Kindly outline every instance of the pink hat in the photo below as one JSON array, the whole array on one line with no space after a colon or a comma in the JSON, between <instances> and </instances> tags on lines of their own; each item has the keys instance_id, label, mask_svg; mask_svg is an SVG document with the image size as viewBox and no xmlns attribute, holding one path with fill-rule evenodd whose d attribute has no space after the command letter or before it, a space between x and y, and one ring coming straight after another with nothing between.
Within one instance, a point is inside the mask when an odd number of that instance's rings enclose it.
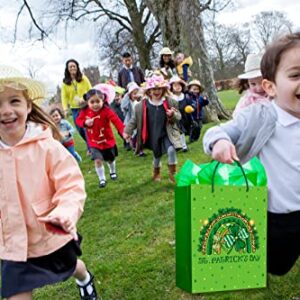
<instances>
[{"instance_id":1,"label":"pink hat","mask_svg":"<svg viewBox=\"0 0 300 300\"><path fill-rule=\"evenodd\" d=\"M155 74L148 78L146 78L146 84L144 88L144 90L147 90L155 88L169 88L168 83L164 78L162 75L157 75Z\"/></svg>"},{"instance_id":2,"label":"pink hat","mask_svg":"<svg viewBox=\"0 0 300 300\"><path fill-rule=\"evenodd\" d=\"M106 100L108 103L109 104L114 100L115 96L115 91L114 87L110 84L102 83L100 83L91 88L94 89L101 91L106 97Z\"/></svg>"},{"instance_id":3,"label":"pink hat","mask_svg":"<svg viewBox=\"0 0 300 300\"><path fill-rule=\"evenodd\" d=\"M127 94L129 94L135 90L139 90L140 88L136 82L130 82L129 84L128 82L127 89Z\"/></svg>"}]
</instances>

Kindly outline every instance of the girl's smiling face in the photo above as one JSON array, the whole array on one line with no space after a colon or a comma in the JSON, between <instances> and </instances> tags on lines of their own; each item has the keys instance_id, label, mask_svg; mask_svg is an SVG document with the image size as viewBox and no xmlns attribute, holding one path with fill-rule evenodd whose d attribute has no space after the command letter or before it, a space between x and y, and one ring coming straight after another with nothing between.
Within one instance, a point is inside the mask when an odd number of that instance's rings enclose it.
<instances>
[{"instance_id":1,"label":"girl's smiling face","mask_svg":"<svg viewBox=\"0 0 300 300\"><path fill-rule=\"evenodd\" d=\"M160 101L163 95L164 89L162 88L153 88L149 90L149 93L151 100L156 101Z\"/></svg>"},{"instance_id":2,"label":"girl's smiling face","mask_svg":"<svg viewBox=\"0 0 300 300\"><path fill-rule=\"evenodd\" d=\"M249 88L251 92L261 95L265 94L265 92L262 87L262 77L256 77L258 78L248 79Z\"/></svg>"},{"instance_id":3,"label":"girl's smiling face","mask_svg":"<svg viewBox=\"0 0 300 300\"><path fill-rule=\"evenodd\" d=\"M88 99L88 106L92 111L96 112L98 111L103 107L104 101L99 95L96 94L92 96Z\"/></svg>"},{"instance_id":4,"label":"girl's smiling face","mask_svg":"<svg viewBox=\"0 0 300 300\"><path fill-rule=\"evenodd\" d=\"M139 93L138 95L139 90L137 89L135 90L133 90L130 94L130 99L133 101L137 101L139 98Z\"/></svg>"},{"instance_id":5,"label":"girl's smiling face","mask_svg":"<svg viewBox=\"0 0 300 300\"><path fill-rule=\"evenodd\" d=\"M28 115L31 111L32 107L30 102L26 99L23 90L17 90L8 87L4 87L4 90L0 94L0 137L3 142L8 145L12 146L16 144L21 140L25 133L26 127L26 123Z\"/></svg>"},{"instance_id":6,"label":"girl's smiling face","mask_svg":"<svg viewBox=\"0 0 300 300\"><path fill-rule=\"evenodd\" d=\"M182 91L182 85L178 82L174 82L172 85L172 89L174 94L176 95L180 95Z\"/></svg>"},{"instance_id":7,"label":"girl's smiling face","mask_svg":"<svg viewBox=\"0 0 300 300\"><path fill-rule=\"evenodd\" d=\"M189 91L194 94L197 95L201 94L200 93L200 87L197 85L192 85L189 87Z\"/></svg>"}]
</instances>

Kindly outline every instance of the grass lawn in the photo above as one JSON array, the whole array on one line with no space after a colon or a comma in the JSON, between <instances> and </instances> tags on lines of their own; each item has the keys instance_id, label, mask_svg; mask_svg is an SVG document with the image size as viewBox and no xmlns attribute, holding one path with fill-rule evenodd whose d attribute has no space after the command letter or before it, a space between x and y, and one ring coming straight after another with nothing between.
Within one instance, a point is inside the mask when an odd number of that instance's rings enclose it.
<instances>
[{"instance_id":1,"label":"grass lawn","mask_svg":"<svg viewBox=\"0 0 300 300\"><path fill-rule=\"evenodd\" d=\"M234 109L236 104L240 97L237 90L226 90L218 92L218 94L224 105L228 110L232 110Z\"/></svg>"},{"instance_id":2,"label":"grass lawn","mask_svg":"<svg viewBox=\"0 0 300 300\"><path fill-rule=\"evenodd\" d=\"M113 299L119 300L124 299L175 300L179 299L210 300L277 300L300 299L300 259L290 273L282 277L268 277L268 288L231 292L225 292L197 295L188 294L175 286L175 248L172 243L174 239L174 186L168 182L166 157L164 157L162 170L163 180L159 183L151 182L152 160L149 150L147 157L142 158L134 156L132 152L128 152L123 149L121 139L117 136L119 151L117 162L118 181L114 182L109 179L106 189L98 189L98 181L92 162L85 154L85 147L77 135L76 140L76 146L83 158L81 168L85 177L88 196L85 207L85 212L78 225L78 229L84 238L82 244L83 254L82 258L96 277L96 285L99 293L104 300ZM80 299L74 280L70 279L66 282L36 290L34 295L35 299L43 300ZM211 159L203 153L201 141L189 145L190 151L186 153L178 152L178 169L182 166L186 159L190 159L198 164L205 162ZM232 109L238 98L232 98L235 94L230 91L220 93L222 99L225 106ZM202 130L202 134L213 124L206 124Z\"/></svg>"}]
</instances>

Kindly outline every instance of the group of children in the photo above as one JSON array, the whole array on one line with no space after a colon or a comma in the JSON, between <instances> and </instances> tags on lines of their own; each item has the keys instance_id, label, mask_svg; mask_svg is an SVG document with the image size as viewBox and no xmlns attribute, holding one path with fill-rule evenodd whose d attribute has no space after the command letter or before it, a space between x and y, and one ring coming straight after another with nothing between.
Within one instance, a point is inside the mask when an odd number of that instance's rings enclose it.
<instances>
[{"instance_id":1,"label":"group of children","mask_svg":"<svg viewBox=\"0 0 300 300\"><path fill-rule=\"evenodd\" d=\"M160 181L160 160L163 153L168 153L169 177L170 181L175 183L174 175L176 171L176 151L181 149L185 152L188 151L185 135L189 135L189 141L193 142L199 139L202 125L203 113L203 107L208 104L207 98L202 96L203 88L199 80L192 80L188 84L178 76L173 76L168 82L161 74L153 72L152 77L148 77L142 87L133 82L128 84L126 93L123 97L120 87L107 84L99 84L91 89L83 96L85 103L75 121L78 127L86 129L87 140L95 165L96 172L99 178L99 187L104 188L107 184L104 167L104 161L108 163L111 179L117 179L115 158L119 154L110 124L113 123L124 142L125 148L134 150L138 156L145 156L144 147L153 151L153 181ZM62 143L80 163L81 158L74 149L73 131L71 124L63 118L63 115L59 108L55 108L50 111L51 116L60 129L63 138ZM104 85L107 90L102 90Z\"/></svg>"},{"instance_id":2,"label":"group of children","mask_svg":"<svg viewBox=\"0 0 300 300\"><path fill-rule=\"evenodd\" d=\"M73 149L72 130L58 110L51 111L53 120L36 104L46 95L43 83L25 77L12 67L0 66L0 115L1 207L0 222L1 292L3 298L24 300L32 299L32 289L64 280L74 275L82 299L98 300L92 275L78 258L81 254L80 245L81 238L76 229L76 224L83 211L83 206L86 196L83 177L79 167L68 151L80 162L80 157ZM300 33L287 35L270 45L262 57L260 72L255 72L246 66L245 74L240 78L248 80L247 96L243 101L248 105L242 105L232 121L209 129L205 134L203 141L205 152L223 163L231 163L236 160L245 162L255 155L260 158L267 172L269 193L268 216L267 264L268 272L278 275L286 274L298 259L300 251L300 197L299 182L300 167L299 154L300 100ZM126 126L109 107L113 100L107 85L96 85L83 96L87 106L82 108L76 120L77 125L86 129L88 139L101 187L106 185L103 161L107 161L112 181L117 179L115 160L117 153L116 143L110 126L111 121L126 142L136 135L135 151L139 152L145 146L153 151L154 181L160 181L160 162L162 154L167 153L170 178L173 182L176 169L176 150L182 147L182 135L190 122L199 124L197 120L207 99L201 96L201 83L191 81L188 85L188 94L182 93L187 83L175 77L169 83L159 74L146 79L141 99L134 104L132 115ZM192 137L198 136L198 130Z\"/></svg>"}]
</instances>

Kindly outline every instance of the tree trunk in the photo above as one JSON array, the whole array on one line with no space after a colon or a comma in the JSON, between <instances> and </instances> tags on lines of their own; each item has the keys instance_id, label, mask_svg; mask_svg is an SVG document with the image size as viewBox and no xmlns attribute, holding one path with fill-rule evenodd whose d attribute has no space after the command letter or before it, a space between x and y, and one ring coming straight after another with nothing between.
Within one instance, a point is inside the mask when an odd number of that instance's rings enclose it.
<instances>
[{"instance_id":1,"label":"tree trunk","mask_svg":"<svg viewBox=\"0 0 300 300\"><path fill-rule=\"evenodd\" d=\"M125 6L126 5L131 22L132 30L132 34L134 42L135 47L136 46L138 53L140 64L140 66L142 70L149 69L151 68L150 57L150 51L152 47L152 45L150 45L151 47L147 47L147 45L145 35L145 26L142 21L143 15L143 10L142 12L138 9L136 0L128 0L124 1Z\"/></svg>"},{"instance_id":2,"label":"tree trunk","mask_svg":"<svg viewBox=\"0 0 300 300\"><path fill-rule=\"evenodd\" d=\"M179 0L164 0L160 1L152 0L145 0L147 5L159 23L162 33L164 44L173 50L177 51L181 51L187 55L191 55L194 62L192 70L195 78L199 78L203 84L210 100L210 103L206 110L206 121L216 121L219 119L228 119L230 115L226 110L218 97L213 77L213 73L206 46L204 37L203 26L201 18L201 12L198 0L187 0L183 1Z\"/></svg>"}]
</instances>

